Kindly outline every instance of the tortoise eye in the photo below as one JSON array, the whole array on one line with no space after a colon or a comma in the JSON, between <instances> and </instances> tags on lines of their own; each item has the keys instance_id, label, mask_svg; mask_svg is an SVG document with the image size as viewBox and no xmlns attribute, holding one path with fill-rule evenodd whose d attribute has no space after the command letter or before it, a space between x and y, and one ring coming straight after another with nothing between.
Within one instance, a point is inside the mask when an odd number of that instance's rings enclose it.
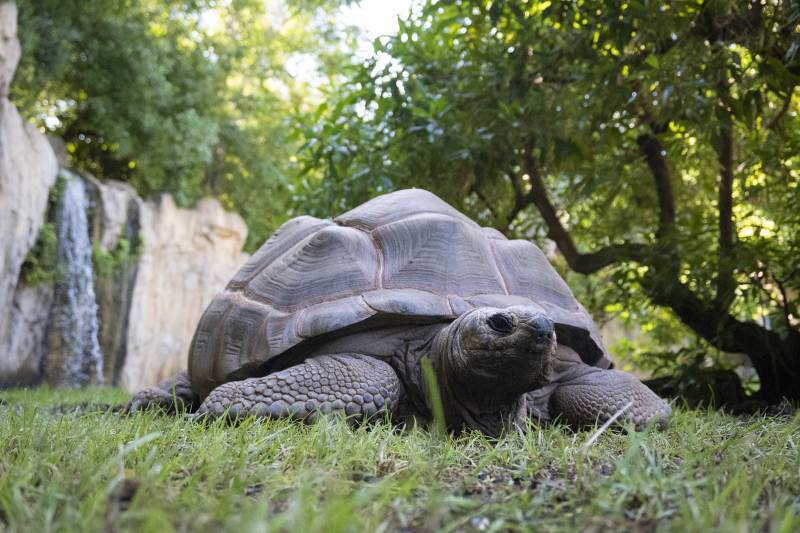
<instances>
[{"instance_id":1,"label":"tortoise eye","mask_svg":"<svg viewBox=\"0 0 800 533\"><path fill-rule=\"evenodd\" d=\"M514 326L513 321L508 315L500 313L491 316L486 320L490 328L497 332L502 333L510 333L513 329Z\"/></svg>"}]
</instances>

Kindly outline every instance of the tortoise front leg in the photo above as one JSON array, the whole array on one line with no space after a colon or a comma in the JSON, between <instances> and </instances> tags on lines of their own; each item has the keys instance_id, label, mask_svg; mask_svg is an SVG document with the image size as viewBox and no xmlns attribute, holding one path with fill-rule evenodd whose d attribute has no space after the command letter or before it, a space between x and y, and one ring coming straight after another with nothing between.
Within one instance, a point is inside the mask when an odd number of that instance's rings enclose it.
<instances>
[{"instance_id":1,"label":"tortoise front leg","mask_svg":"<svg viewBox=\"0 0 800 533\"><path fill-rule=\"evenodd\" d=\"M160 408L169 413L174 413L182 409L192 412L200 402L198 397L192 388L186 371L181 371L172 378L163 381L156 385L137 392L124 408L127 413L155 407Z\"/></svg>"},{"instance_id":2,"label":"tortoise front leg","mask_svg":"<svg viewBox=\"0 0 800 533\"><path fill-rule=\"evenodd\" d=\"M315 357L281 371L261 377L226 383L213 390L198 409L198 416L207 415L215 418L226 415L234 420L251 416L262 418L288 417L310 421L314 420L318 412L326 413L337 412L368 419L374 418L396 409L403 393L401 382L391 366L371 357L355 354L341 354Z\"/></svg>"},{"instance_id":3,"label":"tortoise front leg","mask_svg":"<svg viewBox=\"0 0 800 533\"><path fill-rule=\"evenodd\" d=\"M563 421L575 428L605 422L620 413L616 420L621 423L632 422L639 430L651 423L655 423L662 428L672 413L670 406L632 375L621 371L596 369L585 365L581 365L583 372L574 372L574 378L560 382L553 392L549 402L550 413L553 418L560 416Z\"/></svg>"}]
</instances>

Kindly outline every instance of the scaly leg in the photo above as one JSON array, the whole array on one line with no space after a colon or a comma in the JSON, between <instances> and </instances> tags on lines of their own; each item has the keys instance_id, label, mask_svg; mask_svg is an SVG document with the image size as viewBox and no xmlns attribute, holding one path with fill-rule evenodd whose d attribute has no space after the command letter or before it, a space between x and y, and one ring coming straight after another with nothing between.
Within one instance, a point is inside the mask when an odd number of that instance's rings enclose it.
<instances>
[{"instance_id":1,"label":"scaly leg","mask_svg":"<svg viewBox=\"0 0 800 533\"><path fill-rule=\"evenodd\" d=\"M401 382L392 368L386 363L374 358L357 354L341 354L315 357L281 371L261 377L226 383L213 390L198 409L197 416L219 417L227 414L232 420L251 416L263 418L289 417L311 421L315 419L317 413L343 412L347 415L371 419L396 409L403 394Z\"/></svg>"},{"instance_id":2,"label":"scaly leg","mask_svg":"<svg viewBox=\"0 0 800 533\"><path fill-rule=\"evenodd\" d=\"M584 371L574 373L576 377L558 384L549 400L550 413L553 418L560 416L563 421L575 428L605 422L621 410L625 409L617 420L621 423L631 422L639 431L652 422L663 428L671 414L670 406L632 375L624 372L613 370L601 370L584 365Z\"/></svg>"}]
</instances>

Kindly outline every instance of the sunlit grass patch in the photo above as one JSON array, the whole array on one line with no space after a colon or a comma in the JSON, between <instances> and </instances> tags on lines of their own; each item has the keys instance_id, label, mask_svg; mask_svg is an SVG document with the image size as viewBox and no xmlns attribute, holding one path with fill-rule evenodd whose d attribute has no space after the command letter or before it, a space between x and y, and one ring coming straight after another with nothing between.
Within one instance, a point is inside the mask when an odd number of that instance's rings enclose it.
<instances>
[{"instance_id":1,"label":"sunlit grass patch","mask_svg":"<svg viewBox=\"0 0 800 533\"><path fill-rule=\"evenodd\" d=\"M793 531L800 528L800 418L734 418L717 412L677 411L667 430L636 433L607 431L587 447L592 431L574 432L562 427L533 428L492 441L477 433L441 437L420 427L400 429L385 422L355 428L340 419L328 418L309 426L287 421L247 421L234 427L219 420L208 424L152 413L121 415L107 408L121 404L128 396L115 390L71 391L41 390L0 392L0 530L16 531L133 530L278 530L321 531L421 529L426 530L525 530L658 528L668 530L752 530Z\"/></svg>"}]
</instances>

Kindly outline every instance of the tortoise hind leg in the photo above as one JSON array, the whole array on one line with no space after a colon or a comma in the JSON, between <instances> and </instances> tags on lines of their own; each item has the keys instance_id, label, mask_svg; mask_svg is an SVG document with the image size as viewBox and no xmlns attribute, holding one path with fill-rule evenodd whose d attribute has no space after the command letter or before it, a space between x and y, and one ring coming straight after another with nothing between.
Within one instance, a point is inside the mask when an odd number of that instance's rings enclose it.
<instances>
[{"instance_id":1,"label":"tortoise hind leg","mask_svg":"<svg viewBox=\"0 0 800 533\"><path fill-rule=\"evenodd\" d=\"M154 386L137 392L124 408L127 413L157 407L171 414L184 409L191 412L199 405L199 398L192 388L186 371L181 371L172 378L165 380Z\"/></svg>"},{"instance_id":2,"label":"tortoise hind leg","mask_svg":"<svg viewBox=\"0 0 800 533\"><path fill-rule=\"evenodd\" d=\"M618 413L617 421L623 424L627 422L633 423L638 431L653 422L659 427L664 427L671 414L671 407L630 373L613 370L602 370L581 365L582 372L576 372L574 378L560 382L553 392L549 402L551 417L560 416L563 421L574 427L580 427L608 421Z\"/></svg>"},{"instance_id":3,"label":"tortoise hind leg","mask_svg":"<svg viewBox=\"0 0 800 533\"><path fill-rule=\"evenodd\" d=\"M367 419L371 419L396 410L403 393L401 382L391 366L377 359L357 354L340 354L313 357L299 364L266 376L225 383L212 391L197 411L198 416L207 415L215 418L226 415L233 420L253 416L260 418L288 417L310 421L315 420L317 412L327 413L338 412Z\"/></svg>"}]
</instances>

